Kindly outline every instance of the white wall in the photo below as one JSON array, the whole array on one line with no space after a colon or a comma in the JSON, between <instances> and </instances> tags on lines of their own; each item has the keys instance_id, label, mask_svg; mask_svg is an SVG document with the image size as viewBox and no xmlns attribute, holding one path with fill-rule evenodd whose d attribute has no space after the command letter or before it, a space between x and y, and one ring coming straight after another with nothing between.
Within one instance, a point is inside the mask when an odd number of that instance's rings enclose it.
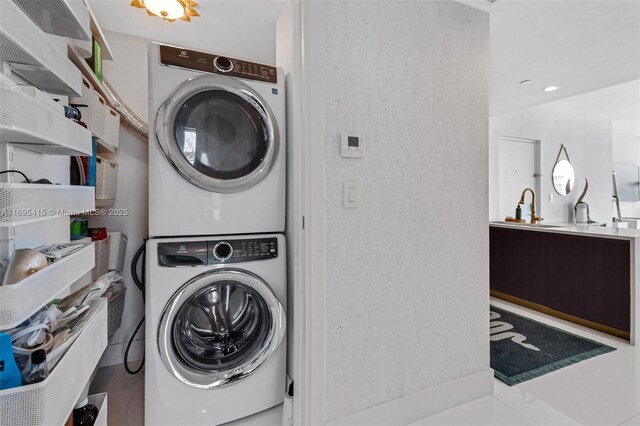
<instances>
[{"instance_id":1,"label":"white wall","mask_svg":"<svg viewBox=\"0 0 640 426\"><path fill-rule=\"evenodd\" d=\"M613 163L630 164L640 166L640 135L626 134L618 133L614 132L612 141L613 145L612 154Z\"/></svg>"},{"instance_id":2,"label":"white wall","mask_svg":"<svg viewBox=\"0 0 640 426\"><path fill-rule=\"evenodd\" d=\"M140 246L147 234L147 141L142 139L138 134L125 127L121 127L120 134L120 147L117 153L109 156L113 160L118 162L117 196L115 202L111 205L103 207L103 209L127 209L128 214L120 216L103 216L90 218L90 226L94 227L105 226L110 232L123 232L128 238L123 275L127 290L123 315L122 325L110 343L109 347L104 356L101 365L112 365L122 363L125 348L137 324L144 315L142 295L134 283L130 271L131 262L136 251ZM144 335L144 326L135 337L137 342L132 348L129 359L133 360L138 359L142 356Z\"/></svg>"},{"instance_id":3,"label":"white wall","mask_svg":"<svg viewBox=\"0 0 640 426\"><path fill-rule=\"evenodd\" d=\"M640 166L640 136L631 134L613 133L613 151L612 155L614 164L628 164ZM640 202L632 202L629 201L620 203L621 211L623 217L632 217L636 218L640 217Z\"/></svg>"},{"instance_id":4,"label":"white wall","mask_svg":"<svg viewBox=\"0 0 640 426\"><path fill-rule=\"evenodd\" d=\"M114 61L103 61L103 73L106 79L115 89L124 102L144 121L148 121L148 72L147 47L150 40L116 32L106 31L105 35L116 58Z\"/></svg>"},{"instance_id":5,"label":"white wall","mask_svg":"<svg viewBox=\"0 0 640 426\"><path fill-rule=\"evenodd\" d=\"M589 181L589 189L584 201L589 204L591 217L594 221L611 222L611 204L612 186L611 181L612 159L612 125L610 120L600 118L583 116L560 112L546 106L542 106L517 112L490 118L490 166L489 171L490 193L490 219L495 220L505 220L499 214L499 138L504 136L536 140L540 140L541 162L541 194L536 194L540 199L540 210L538 214L547 222L569 222L574 220L573 207L584 188L586 177ZM557 194L552 185L552 171L562 143L565 145L576 174L576 183L572 192L564 197ZM549 195L553 195L554 201L549 201Z\"/></svg>"},{"instance_id":6,"label":"white wall","mask_svg":"<svg viewBox=\"0 0 640 426\"><path fill-rule=\"evenodd\" d=\"M110 232L123 232L128 238L128 243L123 274L127 290L122 325L112 340L101 362L102 366L122 363L125 348L136 326L145 313L141 293L135 285L130 274L130 265L135 253L148 233L147 182L147 141L125 126L121 125L120 132L120 146L115 154L100 154L118 163L117 197L114 203L103 208L128 209L128 215L94 217L90 218L90 227L105 226ZM122 99L137 115L145 120L147 116L147 40L106 31L106 37L117 61L103 61L103 75ZM141 358L144 348L144 326L137 335L129 357L130 361Z\"/></svg>"},{"instance_id":7,"label":"white wall","mask_svg":"<svg viewBox=\"0 0 640 426\"><path fill-rule=\"evenodd\" d=\"M488 131L489 15L455 2L350 2L325 2L323 19L325 167L325 358L325 419L331 420L468 375L488 369L488 242L487 135ZM366 157L360 160L340 158L339 134L352 131L366 140ZM358 180L361 192L359 209L343 209L343 181Z\"/></svg>"}]
</instances>

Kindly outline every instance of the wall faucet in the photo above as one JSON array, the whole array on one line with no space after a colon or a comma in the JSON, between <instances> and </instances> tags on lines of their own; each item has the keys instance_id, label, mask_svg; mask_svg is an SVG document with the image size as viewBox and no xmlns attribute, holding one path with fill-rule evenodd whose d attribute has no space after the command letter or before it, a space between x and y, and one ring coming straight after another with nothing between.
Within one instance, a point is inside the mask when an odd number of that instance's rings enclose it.
<instances>
[{"instance_id":1,"label":"wall faucet","mask_svg":"<svg viewBox=\"0 0 640 426\"><path fill-rule=\"evenodd\" d=\"M525 203L525 195L528 190L531 194L532 198L531 211L531 224L535 224L538 221L542 221L543 219L542 217L538 217L536 214L535 199L535 195L534 191L530 188L526 188L522 193L520 200L518 204L521 205Z\"/></svg>"}]
</instances>

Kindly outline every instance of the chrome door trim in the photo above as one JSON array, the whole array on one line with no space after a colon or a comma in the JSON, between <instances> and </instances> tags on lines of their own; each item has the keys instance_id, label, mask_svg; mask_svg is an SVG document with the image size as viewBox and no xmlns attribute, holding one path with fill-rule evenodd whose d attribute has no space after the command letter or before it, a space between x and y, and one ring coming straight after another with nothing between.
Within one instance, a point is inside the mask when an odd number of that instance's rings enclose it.
<instances>
[{"instance_id":1,"label":"chrome door trim","mask_svg":"<svg viewBox=\"0 0 640 426\"><path fill-rule=\"evenodd\" d=\"M233 77L212 74L195 77L190 79L178 86L162 104L156 113L155 124L156 139L168 161L181 176L191 183L201 188L212 192L225 193L232 193L245 190L256 184L267 175L276 157L279 147L279 131L272 112L264 100L245 83ZM259 167L243 177L232 179L219 179L208 176L200 172L184 157L175 140L175 120L181 106L190 98L199 93L210 90L227 92L239 96L252 106L260 117L267 137L268 148L265 157Z\"/></svg>"},{"instance_id":2,"label":"chrome door trim","mask_svg":"<svg viewBox=\"0 0 640 426\"><path fill-rule=\"evenodd\" d=\"M249 376L267 360L279 346L285 336L286 328L286 317L284 308L267 283L255 274L245 270L226 268L213 270L199 275L191 279L173 294L165 306L161 314L157 335L158 350L162 361L171 374L185 384L200 389L211 389L223 387L239 381ZM251 287L263 298L267 305L272 318L272 325L261 349L243 365L227 370L216 372L202 371L187 367L180 362L173 349L172 330L174 320L180 308L193 294L210 285L221 281L234 281Z\"/></svg>"}]
</instances>

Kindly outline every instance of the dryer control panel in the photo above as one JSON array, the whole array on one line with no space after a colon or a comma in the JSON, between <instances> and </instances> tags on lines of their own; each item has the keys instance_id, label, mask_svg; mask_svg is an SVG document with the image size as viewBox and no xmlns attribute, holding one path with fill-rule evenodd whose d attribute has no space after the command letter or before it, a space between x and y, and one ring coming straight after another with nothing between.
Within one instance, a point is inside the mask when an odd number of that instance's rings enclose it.
<instances>
[{"instance_id":1,"label":"dryer control panel","mask_svg":"<svg viewBox=\"0 0 640 426\"><path fill-rule=\"evenodd\" d=\"M166 267L178 267L203 266L249 262L270 259L278 257L278 247L277 238L256 238L254 239L220 240L159 243L157 247L158 265Z\"/></svg>"},{"instance_id":2,"label":"dryer control panel","mask_svg":"<svg viewBox=\"0 0 640 426\"><path fill-rule=\"evenodd\" d=\"M277 69L273 66L251 62L239 59L196 51L182 48L164 45L160 45L160 60L161 64L200 71L219 74L225 74L230 76L260 81L277 84Z\"/></svg>"}]
</instances>

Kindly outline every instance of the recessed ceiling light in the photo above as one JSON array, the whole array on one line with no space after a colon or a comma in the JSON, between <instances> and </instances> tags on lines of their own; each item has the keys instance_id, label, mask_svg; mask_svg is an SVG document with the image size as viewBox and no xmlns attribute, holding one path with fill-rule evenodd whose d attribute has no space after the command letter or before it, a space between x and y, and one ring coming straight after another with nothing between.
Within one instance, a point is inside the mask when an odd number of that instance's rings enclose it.
<instances>
[{"instance_id":1,"label":"recessed ceiling light","mask_svg":"<svg viewBox=\"0 0 640 426\"><path fill-rule=\"evenodd\" d=\"M531 83L531 80L526 79L524 80L523 80L519 83L522 85L523 85Z\"/></svg>"},{"instance_id":2,"label":"recessed ceiling light","mask_svg":"<svg viewBox=\"0 0 640 426\"><path fill-rule=\"evenodd\" d=\"M559 88L556 86L549 86L542 89L546 92L552 92L557 90Z\"/></svg>"}]
</instances>

